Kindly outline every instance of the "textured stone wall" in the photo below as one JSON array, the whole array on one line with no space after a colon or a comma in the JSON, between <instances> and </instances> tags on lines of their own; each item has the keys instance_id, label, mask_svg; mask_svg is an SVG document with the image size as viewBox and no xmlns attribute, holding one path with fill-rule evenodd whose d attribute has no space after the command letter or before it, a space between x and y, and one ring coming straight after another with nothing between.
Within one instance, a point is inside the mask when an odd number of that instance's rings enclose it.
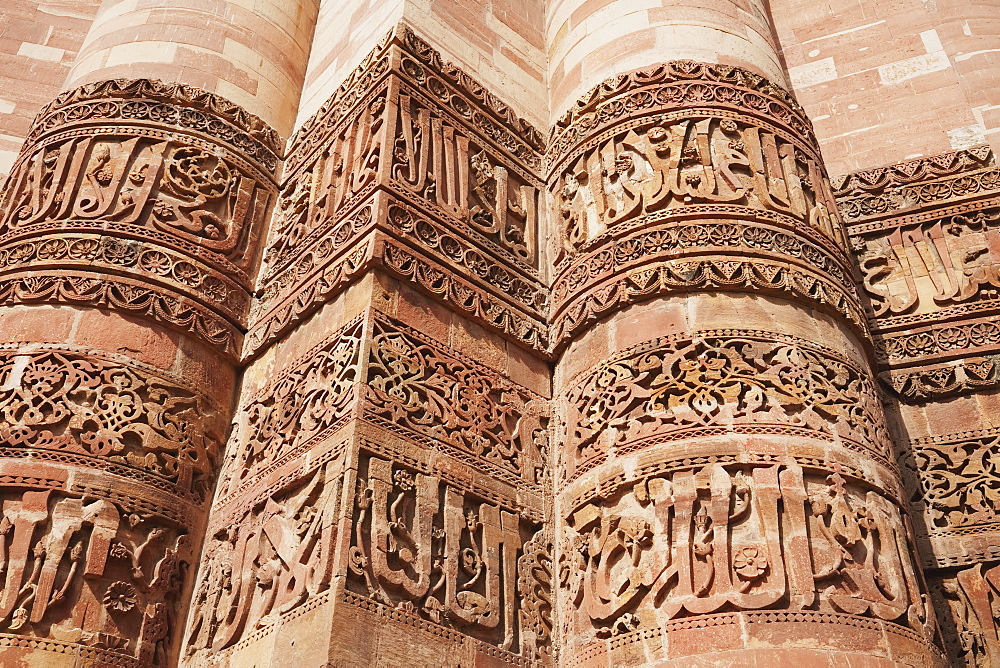
<instances>
[{"instance_id":1,"label":"textured stone wall","mask_svg":"<svg viewBox=\"0 0 1000 668\"><path fill-rule=\"evenodd\" d=\"M51 101L63 88L65 79L100 4L100 0L11 0L0 7L0 92L0 185L4 182L31 127L31 120L40 108Z\"/></svg>"},{"instance_id":2,"label":"textured stone wall","mask_svg":"<svg viewBox=\"0 0 1000 668\"><path fill-rule=\"evenodd\" d=\"M1000 661L997 446L1000 181L990 147L991 7L875 5L869 27L853 8L779 6L734 0L705 3L552 0L548 2L106 0L68 12L60 2L14 4L23 17L2 27L16 42L60 50L54 26L81 27L37 90L10 92L23 141L0 203L0 663L145 665L709 665L724 664L991 665ZM885 135L897 116L866 128L874 103L860 98L874 70L887 108L922 122L904 138Z\"/></svg>"},{"instance_id":3,"label":"textured stone wall","mask_svg":"<svg viewBox=\"0 0 1000 668\"><path fill-rule=\"evenodd\" d=\"M818 3L794 0L776 0L771 5L794 92L812 117L831 172L840 174L883 166L890 163L990 143L995 150L1000 144L1000 50L1000 4L995 0L968 2L922 0Z\"/></svg>"}]
</instances>

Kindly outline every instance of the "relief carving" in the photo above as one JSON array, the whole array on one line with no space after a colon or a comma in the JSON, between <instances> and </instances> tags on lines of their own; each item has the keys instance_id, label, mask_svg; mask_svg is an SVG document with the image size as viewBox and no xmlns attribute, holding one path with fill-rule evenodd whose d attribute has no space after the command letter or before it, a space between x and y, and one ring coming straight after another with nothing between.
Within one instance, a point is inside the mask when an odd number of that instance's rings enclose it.
<instances>
[{"instance_id":1,"label":"relief carving","mask_svg":"<svg viewBox=\"0 0 1000 668\"><path fill-rule=\"evenodd\" d=\"M359 320L349 325L312 351L304 361L282 374L241 408L237 415L226 462L219 484L218 499L224 499L243 489L264 471L279 464L343 423L355 404L354 385L362 380L360 367L363 323Z\"/></svg>"},{"instance_id":2,"label":"relief carving","mask_svg":"<svg viewBox=\"0 0 1000 668\"><path fill-rule=\"evenodd\" d=\"M996 169L994 157L988 144L967 149L906 161L889 166L856 172L835 180L834 188L841 214L850 222L865 219L875 219L895 215L898 211L931 205L939 205L948 201L1000 188L1000 170Z\"/></svg>"},{"instance_id":3,"label":"relief carving","mask_svg":"<svg viewBox=\"0 0 1000 668\"><path fill-rule=\"evenodd\" d=\"M91 467L104 467L111 463L142 472L178 494L200 502L205 501L212 491L223 439L224 417L214 402L181 382L134 363L127 363L95 354L66 349L0 350L0 440L11 457L14 449L39 449L80 456L74 462Z\"/></svg>"},{"instance_id":4,"label":"relief carving","mask_svg":"<svg viewBox=\"0 0 1000 668\"><path fill-rule=\"evenodd\" d=\"M854 236L853 240L864 281L863 285L875 317L892 316L907 313L927 313L950 305L996 299L1000 291L1000 212L998 208L985 208L914 224L904 224L879 233Z\"/></svg>"},{"instance_id":5,"label":"relief carving","mask_svg":"<svg viewBox=\"0 0 1000 668\"><path fill-rule=\"evenodd\" d=\"M932 579L932 592L946 640L945 644L953 665L971 668L995 668L1000 665L1000 567L995 563L982 563L954 572L945 573Z\"/></svg>"},{"instance_id":6,"label":"relief carving","mask_svg":"<svg viewBox=\"0 0 1000 668\"><path fill-rule=\"evenodd\" d=\"M785 214L809 224L839 242L844 240L821 165L786 136L740 120L696 115L675 122L667 117L650 119L602 140L574 160L554 187L564 227L564 248L569 254L577 251L606 232L637 217L690 204L733 204Z\"/></svg>"},{"instance_id":7,"label":"relief carving","mask_svg":"<svg viewBox=\"0 0 1000 668\"><path fill-rule=\"evenodd\" d=\"M339 530L337 516L342 478L341 464L333 462L306 474L288 488L276 491L238 517L219 519L206 542L185 636L187 656L197 660L231 647L256 628L264 628L277 622L282 616L329 589L333 580L334 548Z\"/></svg>"},{"instance_id":8,"label":"relief carving","mask_svg":"<svg viewBox=\"0 0 1000 668\"><path fill-rule=\"evenodd\" d=\"M430 343L409 330L380 317L374 319L374 332L369 354L365 414L381 418L381 423L414 432L445 444L455 453L491 464L499 472L532 484L541 483L545 458L549 445L547 408L543 399L508 381L474 362L464 360Z\"/></svg>"},{"instance_id":9,"label":"relief carving","mask_svg":"<svg viewBox=\"0 0 1000 668\"><path fill-rule=\"evenodd\" d=\"M636 482L631 492L577 510L568 518L559 558L559 583L568 606L561 611L565 632L590 637L608 637L642 628L655 627L680 616L709 614L725 609L748 610L775 609L832 611L875 618L908 626L930 642L935 638L936 624L911 556L912 549L902 517L890 499L837 473L811 472L793 463L756 467L708 465Z\"/></svg>"},{"instance_id":10,"label":"relief carving","mask_svg":"<svg viewBox=\"0 0 1000 668\"><path fill-rule=\"evenodd\" d=\"M911 503L919 510L928 531L996 524L1000 523L1000 436L988 433L974 433L926 438L911 442L900 456L900 467L904 471Z\"/></svg>"},{"instance_id":11,"label":"relief carving","mask_svg":"<svg viewBox=\"0 0 1000 668\"><path fill-rule=\"evenodd\" d=\"M515 513L476 498L430 474L416 472L385 459L371 456L359 472L350 555L350 575L348 587L381 603L439 624L452 627L509 651L528 651L537 656L548 653L545 604L549 599L545 557L524 536L528 526ZM518 600L519 588L534 592L527 606Z\"/></svg>"},{"instance_id":12,"label":"relief carving","mask_svg":"<svg viewBox=\"0 0 1000 668\"><path fill-rule=\"evenodd\" d=\"M670 432L681 432L709 425L794 425L861 447L868 454L884 462L891 449L882 411L872 379L862 370L826 350L786 337L758 332L718 332L700 332L694 338L682 336L658 339L636 346L580 378L566 394L567 425L563 465L569 478L592 458L604 459L612 447Z\"/></svg>"},{"instance_id":13,"label":"relief carving","mask_svg":"<svg viewBox=\"0 0 1000 668\"><path fill-rule=\"evenodd\" d=\"M273 173L277 166L277 137L258 119L212 95L193 88L145 80L114 80L87 85L65 94L42 112L7 183L0 213L0 302L13 304L43 301L98 306L140 315L192 333L222 348L229 357L236 357L249 305L250 273L255 267L259 238L275 194Z\"/></svg>"},{"instance_id":14,"label":"relief carving","mask_svg":"<svg viewBox=\"0 0 1000 668\"><path fill-rule=\"evenodd\" d=\"M141 514L129 513L108 500L64 495L50 490L17 492L9 488L2 493L2 518L0 522L0 576L5 584L0 599L0 629L9 634L55 639L101 649L129 660L126 665L167 666L171 628L177 619L175 610L183 576L192 557L189 537L183 530L163 525L161 521Z\"/></svg>"}]
</instances>

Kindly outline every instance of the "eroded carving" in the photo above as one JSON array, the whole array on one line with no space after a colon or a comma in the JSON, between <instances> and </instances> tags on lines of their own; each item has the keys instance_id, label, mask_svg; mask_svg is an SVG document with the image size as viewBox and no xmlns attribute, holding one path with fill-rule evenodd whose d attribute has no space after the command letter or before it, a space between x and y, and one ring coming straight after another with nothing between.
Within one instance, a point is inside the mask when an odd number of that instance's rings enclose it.
<instances>
[{"instance_id":1,"label":"eroded carving","mask_svg":"<svg viewBox=\"0 0 1000 668\"><path fill-rule=\"evenodd\" d=\"M129 666L167 666L171 628L177 619L175 609L183 575L192 556L189 537L184 530L163 523L162 519L124 511L120 507L105 499L82 498L49 491L16 491L9 488L3 491L0 525L0 576L5 584L0 599L0 627L5 633L56 639L108 650L126 659Z\"/></svg>"},{"instance_id":2,"label":"eroded carving","mask_svg":"<svg viewBox=\"0 0 1000 668\"><path fill-rule=\"evenodd\" d=\"M340 462L331 462L304 475L285 489L277 490L238 517L217 519L206 542L185 638L187 656L196 658L232 647L251 630L275 624L281 617L330 588L333 576L334 544L340 529L337 520L342 471Z\"/></svg>"},{"instance_id":3,"label":"eroded carving","mask_svg":"<svg viewBox=\"0 0 1000 668\"><path fill-rule=\"evenodd\" d=\"M529 651L536 656L547 652L544 610L544 557L523 537L530 527L515 513L482 500L441 480L438 476L414 471L385 459L369 456L359 470L351 546L349 587L386 605L462 631L510 651ZM518 599L519 585L535 593L526 610ZM525 557L517 559L523 548Z\"/></svg>"}]
</instances>

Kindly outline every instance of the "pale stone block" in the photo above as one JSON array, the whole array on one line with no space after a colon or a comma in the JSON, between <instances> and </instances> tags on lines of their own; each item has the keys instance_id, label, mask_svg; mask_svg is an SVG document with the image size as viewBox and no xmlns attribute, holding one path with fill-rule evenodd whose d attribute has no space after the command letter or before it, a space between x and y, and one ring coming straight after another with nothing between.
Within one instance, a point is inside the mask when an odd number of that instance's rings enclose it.
<instances>
[{"instance_id":1,"label":"pale stone block","mask_svg":"<svg viewBox=\"0 0 1000 668\"><path fill-rule=\"evenodd\" d=\"M892 85L919 76L946 69L951 66L947 55L943 51L939 51L910 58L885 65L878 68L881 81L884 85Z\"/></svg>"},{"instance_id":2,"label":"pale stone block","mask_svg":"<svg viewBox=\"0 0 1000 668\"><path fill-rule=\"evenodd\" d=\"M52 62L60 62L65 55L65 50L27 42L22 42L16 54L37 60Z\"/></svg>"},{"instance_id":3,"label":"pale stone block","mask_svg":"<svg viewBox=\"0 0 1000 668\"><path fill-rule=\"evenodd\" d=\"M4 181L12 168L15 161L18 155L18 151L0 150L0 185Z\"/></svg>"},{"instance_id":4,"label":"pale stone block","mask_svg":"<svg viewBox=\"0 0 1000 668\"><path fill-rule=\"evenodd\" d=\"M987 142L984 129L980 124L973 124L971 125L952 129L947 131L951 147L956 150L964 149L983 144Z\"/></svg>"},{"instance_id":5,"label":"pale stone block","mask_svg":"<svg viewBox=\"0 0 1000 668\"><path fill-rule=\"evenodd\" d=\"M828 57L813 62L791 67L788 70L793 88L800 88L815 85L836 79L838 75L833 57Z\"/></svg>"},{"instance_id":6,"label":"pale stone block","mask_svg":"<svg viewBox=\"0 0 1000 668\"><path fill-rule=\"evenodd\" d=\"M0 114L9 114L13 112L16 107L16 103L10 100L0 99Z\"/></svg>"},{"instance_id":7,"label":"pale stone block","mask_svg":"<svg viewBox=\"0 0 1000 668\"><path fill-rule=\"evenodd\" d=\"M108 50L108 55L104 66L111 67L139 62L152 63L171 63L175 59L178 45L174 43L161 41L146 41L133 43L117 45Z\"/></svg>"}]
</instances>

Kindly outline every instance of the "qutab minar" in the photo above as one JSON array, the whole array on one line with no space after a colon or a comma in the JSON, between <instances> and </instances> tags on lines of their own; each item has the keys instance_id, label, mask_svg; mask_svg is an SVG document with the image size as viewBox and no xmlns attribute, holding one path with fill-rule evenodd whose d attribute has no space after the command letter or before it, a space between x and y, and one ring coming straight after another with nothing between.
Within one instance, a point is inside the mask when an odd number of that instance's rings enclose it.
<instances>
[{"instance_id":1,"label":"qutab minar","mask_svg":"<svg viewBox=\"0 0 1000 668\"><path fill-rule=\"evenodd\" d=\"M203 0L18 0L0 11L0 79L0 619L0 664L32 666L813 666L1000 666L1000 169L993 154L1000 136L999 5L907 1L817 5L799 0L490 0Z\"/></svg>"}]
</instances>

